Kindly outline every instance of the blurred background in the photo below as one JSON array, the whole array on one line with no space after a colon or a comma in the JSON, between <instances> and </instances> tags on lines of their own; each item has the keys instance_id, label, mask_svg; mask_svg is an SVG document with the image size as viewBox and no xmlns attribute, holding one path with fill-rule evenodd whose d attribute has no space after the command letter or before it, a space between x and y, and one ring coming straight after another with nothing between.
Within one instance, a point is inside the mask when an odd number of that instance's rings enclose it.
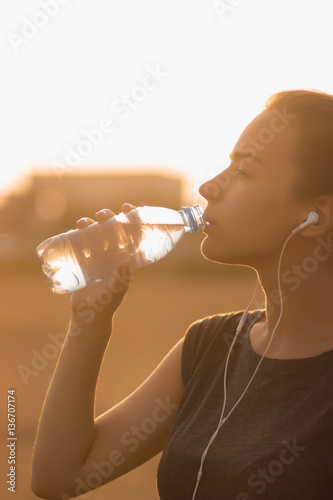
<instances>
[{"instance_id":1,"label":"blurred background","mask_svg":"<svg viewBox=\"0 0 333 500\"><path fill-rule=\"evenodd\" d=\"M0 96L1 112L0 120L2 163L0 170L0 223L1 405L0 497L7 499L13 494L7 491L7 389L16 390L17 444L17 476L16 499L33 500L29 482L32 449L44 397L54 369L69 318L69 297L52 295L35 253L36 246L47 237L72 228L79 217L92 216L99 209L109 207L119 213L122 202L178 208L204 202L197 193L200 184L228 166L228 156L242 129L263 107L265 99L273 92L291 88L314 88L333 93L333 86L330 63L333 41L331 34L332 5L330 1L204 0L124 0L120 2L105 0L24 0L0 5L2 75ZM214 264L203 259L200 253L201 232L185 237L163 261L137 271L125 301L117 316L113 338L104 360L98 387L96 412L101 413L124 397L142 381L183 334L190 323L203 316L244 308L250 299L255 282L254 273L246 269ZM159 456L127 475L91 493L90 499L157 500L156 473ZM263 299L259 292L256 303L259 307Z\"/></svg>"}]
</instances>

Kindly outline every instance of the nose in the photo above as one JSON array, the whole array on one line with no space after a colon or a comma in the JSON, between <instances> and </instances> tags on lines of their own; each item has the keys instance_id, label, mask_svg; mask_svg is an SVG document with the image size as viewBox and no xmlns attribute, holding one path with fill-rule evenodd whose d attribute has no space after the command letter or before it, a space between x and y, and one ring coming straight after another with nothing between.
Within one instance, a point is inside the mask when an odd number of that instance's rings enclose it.
<instances>
[{"instance_id":1,"label":"nose","mask_svg":"<svg viewBox=\"0 0 333 500\"><path fill-rule=\"evenodd\" d=\"M225 175L223 171L221 173L209 180L204 183L199 187L199 191L200 195L204 197L208 201L212 201L218 199L221 195L226 183L225 180Z\"/></svg>"}]
</instances>

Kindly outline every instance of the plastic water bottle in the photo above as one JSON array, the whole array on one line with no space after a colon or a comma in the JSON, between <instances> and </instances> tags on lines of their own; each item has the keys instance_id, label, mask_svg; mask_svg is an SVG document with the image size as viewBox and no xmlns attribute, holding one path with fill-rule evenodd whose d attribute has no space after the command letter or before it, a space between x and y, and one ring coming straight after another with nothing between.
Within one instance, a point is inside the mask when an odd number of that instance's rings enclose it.
<instances>
[{"instance_id":1,"label":"plastic water bottle","mask_svg":"<svg viewBox=\"0 0 333 500\"><path fill-rule=\"evenodd\" d=\"M206 225L203 209L199 204L192 207L184 207L179 211L166 208L145 206L136 208L125 214L123 212L103 222L96 222L83 229L75 229L50 238L41 243L36 250L42 262L43 273L48 277L49 284L52 291L59 294L71 293L92 284L97 283L112 276L112 271L119 262L128 261L132 269L136 269L159 260L166 256L174 247L184 233L193 232Z\"/></svg>"}]
</instances>

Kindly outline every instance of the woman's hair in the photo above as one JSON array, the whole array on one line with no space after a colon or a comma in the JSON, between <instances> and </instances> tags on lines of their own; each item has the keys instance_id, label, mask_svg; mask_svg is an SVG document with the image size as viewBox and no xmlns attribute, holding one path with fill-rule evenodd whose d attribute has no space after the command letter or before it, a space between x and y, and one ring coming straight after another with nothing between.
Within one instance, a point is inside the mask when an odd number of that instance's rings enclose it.
<instances>
[{"instance_id":1,"label":"woman's hair","mask_svg":"<svg viewBox=\"0 0 333 500\"><path fill-rule=\"evenodd\" d=\"M296 144L292 160L300 170L295 187L295 194L304 197L315 197L321 195L333 195L333 95L315 90L290 90L276 93L269 97L265 104L265 109L277 108L282 113L288 113L296 115L289 123L296 123L299 128L299 139Z\"/></svg>"}]
</instances>

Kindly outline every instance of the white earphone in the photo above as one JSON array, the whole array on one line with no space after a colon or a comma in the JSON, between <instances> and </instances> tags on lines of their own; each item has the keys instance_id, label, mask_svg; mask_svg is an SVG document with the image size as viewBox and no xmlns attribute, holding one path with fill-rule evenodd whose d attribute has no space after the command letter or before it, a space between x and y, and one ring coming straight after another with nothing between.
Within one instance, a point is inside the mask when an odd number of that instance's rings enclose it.
<instances>
[{"instance_id":1,"label":"white earphone","mask_svg":"<svg viewBox=\"0 0 333 500\"><path fill-rule=\"evenodd\" d=\"M301 224L293 230L292 231L291 233L294 234L298 233L300 231L306 227L313 224L317 224L319 220L319 217L317 213L313 211L311 211L308 215L306 221Z\"/></svg>"},{"instance_id":2,"label":"white earphone","mask_svg":"<svg viewBox=\"0 0 333 500\"><path fill-rule=\"evenodd\" d=\"M281 307L279 317L275 325L269 342L253 374L244 390L234 405L225 417L224 414L226 405L227 395L226 378L228 365L231 352L238 336L247 318L249 309L252 302L253 301L258 284L258 280L252 297L238 324L233 341L228 352L224 372L224 398L222 410L218 424L216 429L212 435L207 446L202 454L200 466L197 476L197 481L193 493L192 500L195 500L196 495L203 472L203 466L210 447L215 439L220 429L243 398L254 378L272 342L276 330L281 320L283 312L283 303L280 276L280 268L285 248L290 238L306 227L313 224L317 224L319 220L317 212L311 211L308 215L307 219L301 224L291 231L284 243L280 254L278 268L278 288Z\"/></svg>"}]
</instances>

